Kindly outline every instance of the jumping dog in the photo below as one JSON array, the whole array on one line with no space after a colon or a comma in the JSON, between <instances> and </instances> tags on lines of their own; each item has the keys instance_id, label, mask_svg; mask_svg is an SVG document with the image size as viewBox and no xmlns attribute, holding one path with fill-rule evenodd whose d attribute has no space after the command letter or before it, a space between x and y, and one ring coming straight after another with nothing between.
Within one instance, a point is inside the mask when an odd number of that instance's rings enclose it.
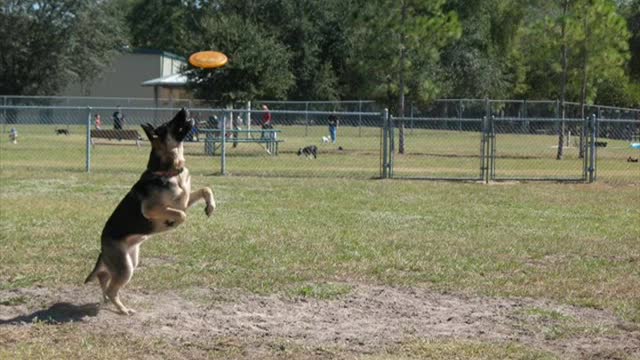
<instances>
[{"instance_id":1,"label":"jumping dog","mask_svg":"<svg viewBox=\"0 0 640 360\"><path fill-rule=\"evenodd\" d=\"M119 297L119 292L130 280L138 264L139 247L150 235L174 229L186 220L186 210L196 202L204 198L205 204L205 214L210 217L216 208L212 190L207 187L191 192L190 176L185 164L182 141L193 128L193 120L188 120L186 109L181 109L173 119L155 128L150 124L141 125L151 143L151 151L146 169L139 179L121 201L105 224L101 237L101 251L93 270L85 280L85 284L97 278L101 286L103 304L110 300L122 314L131 315L135 311L124 306Z\"/></svg>"}]
</instances>

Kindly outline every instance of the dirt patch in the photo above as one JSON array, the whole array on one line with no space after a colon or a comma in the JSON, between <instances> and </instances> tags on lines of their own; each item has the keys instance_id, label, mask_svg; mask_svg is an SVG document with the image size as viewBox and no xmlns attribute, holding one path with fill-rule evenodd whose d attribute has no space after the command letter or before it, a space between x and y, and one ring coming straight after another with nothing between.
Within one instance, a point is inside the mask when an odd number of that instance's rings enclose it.
<instances>
[{"instance_id":1,"label":"dirt patch","mask_svg":"<svg viewBox=\"0 0 640 360\"><path fill-rule=\"evenodd\" d=\"M261 296L228 289L193 289L184 294L171 293L149 293L138 290L126 290L123 295L124 304L138 310L137 314L128 317L114 313L111 305L99 310L96 304L99 297L97 286L75 287L56 289L36 288L0 291L0 327L14 327L29 326L35 319L51 323L76 323L89 332L99 334L123 332L136 336L155 337L180 345L206 348L219 339L234 339L243 344L245 354L259 354L273 344L284 341L308 348L338 348L355 353L374 353L388 347L415 339L457 339L492 342L516 342L541 350L553 352L563 358L585 358L616 357L610 354L626 354L632 357L640 357L640 326L620 320L608 311L562 305L542 300L475 297L436 293L422 289L353 285L351 293L332 300L296 298L275 295Z\"/></svg>"}]
</instances>

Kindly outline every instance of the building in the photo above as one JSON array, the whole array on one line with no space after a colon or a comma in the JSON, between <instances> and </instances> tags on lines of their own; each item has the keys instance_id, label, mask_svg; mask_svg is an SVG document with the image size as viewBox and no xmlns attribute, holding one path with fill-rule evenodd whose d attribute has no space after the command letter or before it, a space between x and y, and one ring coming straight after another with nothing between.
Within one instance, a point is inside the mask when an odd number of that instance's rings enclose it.
<instances>
[{"instance_id":1,"label":"building","mask_svg":"<svg viewBox=\"0 0 640 360\"><path fill-rule=\"evenodd\" d=\"M189 97L183 85L187 82L185 76L177 76L178 79L182 81L182 85L175 81L176 76L187 64L186 58L165 51L148 49L131 49L123 52L113 62L110 69L106 70L100 79L96 80L94 84L84 91L78 83L71 84L61 95L66 96L118 97L137 98L171 98L175 99ZM165 84L160 80L165 78L174 79L172 82Z\"/></svg>"}]
</instances>

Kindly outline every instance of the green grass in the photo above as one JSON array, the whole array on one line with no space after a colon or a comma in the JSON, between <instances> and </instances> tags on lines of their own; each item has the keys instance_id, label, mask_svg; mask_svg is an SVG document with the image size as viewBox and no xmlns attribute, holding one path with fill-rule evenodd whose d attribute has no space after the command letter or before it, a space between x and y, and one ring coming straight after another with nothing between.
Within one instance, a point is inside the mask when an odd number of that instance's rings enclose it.
<instances>
[{"instance_id":1,"label":"green grass","mask_svg":"<svg viewBox=\"0 0 640 360\"><path fill-rule=\"evenodd\" d=\"M499 186L471 184L394 181L233 177L206 177L194 174L194 186L212 185L220 209L212 219L205 218L202 206L190 210L189 220L179 231L163 234L144 244L141 261L147 258L172 258L137 275L132 286L160 289L206 286L237 287L260 293L282 291L314 294L313 286L334 282L362 282L406 286L427 286L435 289L498 296L523 296L545 298L586 306L612 309L626 318L640 323L640 229L636 223L640 215L638 187L631 186L614 187L598 185L526 184ZM115 175L1 169L0 263L4 265L0 278L0 288L81 283L98 251L99 235L105 220L138 175L127 172Z\"/></svg>"},{"instance_id":2,"label":"green grass","mask_svg":"<svg viewBox=\"0 0 640 360\"><path fill-rule=\"evenodd\" d=\"M248 175L302 177L338 177L367 179L380 176L381 142L381 129L373 127L341 127L337 144L321 144L320 138L328 133L324 126L305 127L301 126L280 126L282 143L279 157L268 156L261 144L241 143L236 149L228 144L226 170L231 175ZM406 153L394 155L394 176L408 178L459 178L472 179L480 177L480 133L474 132L416 129L407 131ZM496 178L506 180L520 178L545 179L581 179L583 160L578 157L576 136L565 150L565 158L561 161L556 160L557 137L549 135L496 134ZM9 144L6 138L0 139L0 150L3 154L3 166L37 168L79 172L85 169L85 157L86 129L80 126L69 126L70 136L54 136L55 125L20 125L19 130L20 136L18 145ZM640 152L630 148L627 141L607 139L608 147L598 149L598 181L613 183L640 183L640 165L626 161L628 157L640 158ZM145 146L139 149L130 141L123 142L98 140L99 145L92 149L92 171L99 172L136 171L147 159L149 149ZM204 144L200 143L186 143L190 167L201 174L220 173L220 156L204 156ZM298 149L311 144L319 145L319 158L313 161L298 157L296 153Z\"/></svg>"},{"instance_id":3,"label":"green grass","mask_svg":"<svg viewBox=\"0 0 640 360\"><path fill-rule=\"evenodd\" d=\"M423 287L444 291L501 297L523 296L610 310L627 320L640 324L640 192L634 168L614 165L603 182L592 184L525 183L496 186L468 183L364 180L378 174L378 139L374 131L359 141L358 157L325 148L319 161L299 159L293 152L306 139L288 140L280 157L265 156L247 147L230 150L229 169L233 174L320 175L303 179L297 177L209 176L218 171L218 159L199 155L201 144L189 144L188 159L194 186L212 186L219 206L214 218L205 218L202 204L189 211L188 221L177 231L160 235L142 245L141 264L151 264L135 276L130 287L154 290L206 287L237 288L263 294L282 293L286 295L329 299L347 294L354 283ZM108 216L142 171L148 155L147 147L101 145L93 150L93 173L84 174L84 139L73 130L70 137L56 137L41 129L40 134L22 129L18 146L0 142L0 289L40 286L50 287L80 284L91 269L99 247L99 235ZM500 358L533 359L549 357L517 346L438 341L389 350L399 358L455 358L454 353L471 354L465 358ZM60 357L93 354L92 349L103 349L118 339L88 339L89 343L70 343L69 353L56 353L45 342L29 337L18 341L14 350L23 357ZM549 317L554 325L544 330L551 340L571 336L572 331L599 332L607 329L571 329L571 319L554 319L554 314L534 314L524 315ZM168 357L184 351L165 344L140 344L132 340L123 356L136 357L138 347L164 348ZM442 156L443 173L455 170L462 162ZM612 145L610 159L621 159L628 154ZM430 163L416 160L404 169L416 166L428 173ZM524 171L517 161L511 171ZM22 299L2 299L19 305Z\"/></svg>"}]
</instances>

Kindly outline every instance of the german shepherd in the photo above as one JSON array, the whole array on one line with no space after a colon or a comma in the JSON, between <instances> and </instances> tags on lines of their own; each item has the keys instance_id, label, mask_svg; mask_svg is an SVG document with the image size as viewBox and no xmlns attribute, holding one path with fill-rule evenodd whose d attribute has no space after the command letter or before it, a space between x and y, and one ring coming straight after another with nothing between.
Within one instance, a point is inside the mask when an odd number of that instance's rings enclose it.
<instances>
[{"instance_id":1,"label":"german shepherd","mask_svg":"<svg viewBox=\"0 0 640 360\"><path fill-rule=\"evenodd\" d=\"M122 314L131 315L135 311L124 306L119 297L119 290L129 282L138 263L139 245L151 235L176 228L186 220L186 209L201 199L205 200L205 214L210 217L216 208L212 191L208 186L191 193L190 176L185 164L182 141L193 128L193 120L188 120L187 111L183 108L173 119L156 128L148 123L142 126L152 146L147 168L116 208L104 226L101 237L101 251L93 270L85 280L85 284L98 277L103 296L103 304L110 300Z\"/></svg>"}]
</instances>

